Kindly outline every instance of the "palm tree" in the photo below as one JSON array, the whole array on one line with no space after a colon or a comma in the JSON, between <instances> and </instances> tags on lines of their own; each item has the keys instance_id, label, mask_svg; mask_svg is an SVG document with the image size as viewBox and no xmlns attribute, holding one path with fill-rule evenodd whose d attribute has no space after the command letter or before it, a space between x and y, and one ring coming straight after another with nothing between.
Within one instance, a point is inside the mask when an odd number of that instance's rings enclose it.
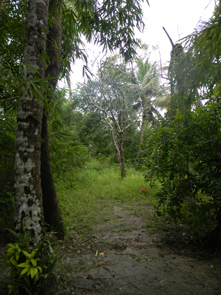
<instances>
[{"instance_id":1,"label":"palm tree","mask_svg":"<svg viewBox=\"0 0 221 295\"><path fill-rule=\"evenodd\" d=\"M140 99L140 105L143 111L141 121L141 131L140 144L138 154L139 156L143 139L145 121L149 122L151 125L156 124L159 117L162 117L159 111L157 110L155 102L157 97L159 97L161 93L161 89L159 81L159 74L156 62L151 64L148 57L144 62L142 58L137 58L137 68L138 68L136 80L136 84Z\"/></svg>"}]
</instances>

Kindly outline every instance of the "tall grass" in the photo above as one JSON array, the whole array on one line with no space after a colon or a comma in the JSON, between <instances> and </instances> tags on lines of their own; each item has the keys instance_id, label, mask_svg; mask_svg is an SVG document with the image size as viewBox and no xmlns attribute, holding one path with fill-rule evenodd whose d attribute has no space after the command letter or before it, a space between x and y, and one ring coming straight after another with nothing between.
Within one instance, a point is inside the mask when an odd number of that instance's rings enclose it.
<instances>
[{"instance_id":1,"label":"tall grass","mask_svg":"<svg viewBox=\"0 0 221 295\"><path fill-rule=\"evenodd\" d=\"M111 165L104 161L93 160L85 164L85 168L79 168L65 174L61 178L56 180L56 187L60 204L65 225L68 232L77 232L92 229L93 225L111 219L111 212L114 206L121 204L121 206L132 206L138 203L141 205L150 204L154 204L155 200L154 196L158 187L152 189L145 181L142 172L135 170L133 166L128 166L126 170L127 174L126 178L121 179L120 174L120 167L117 165ZM139 191L143 188L146 190L145 195Z\"/></svg>"}]
</instances>

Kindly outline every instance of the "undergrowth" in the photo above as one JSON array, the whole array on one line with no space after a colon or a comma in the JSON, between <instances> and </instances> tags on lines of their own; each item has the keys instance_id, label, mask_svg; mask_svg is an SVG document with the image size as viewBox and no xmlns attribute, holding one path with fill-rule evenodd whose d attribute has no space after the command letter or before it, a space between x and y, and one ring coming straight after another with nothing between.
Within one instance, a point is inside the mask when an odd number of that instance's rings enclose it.
<instances>
[{"instance_id":1,"label":"undergrowth","mask_svg":"<svg viewBox=\"0 0 221 295\"><path fill-rule=\"evenodd\" d=\"M155 205L156 201L154 196L158 188L156 185L154 188L149 187L145 180L142 172L137 170L131 165L126 167L127 176L122 180L120 176L120 166L111 164L105 161L99 161L94 159L85 164L84 168L78 168L64 174L59 178L56 179L56 187L64 221L66 229L66 237L81 233L91 231L96 224L111 220L112 211L114 206L120 205L125 207L130 210L134 211L133 206L139 204L140 206L151 205ZM141 189L145 188L145 193L141 193Z\"/></svg>"}]
</instances>

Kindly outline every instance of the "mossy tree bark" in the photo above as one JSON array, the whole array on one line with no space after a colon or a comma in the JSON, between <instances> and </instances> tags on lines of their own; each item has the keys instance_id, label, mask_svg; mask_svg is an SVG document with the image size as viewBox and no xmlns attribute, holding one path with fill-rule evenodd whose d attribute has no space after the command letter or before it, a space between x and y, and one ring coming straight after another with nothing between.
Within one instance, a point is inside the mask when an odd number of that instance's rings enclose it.
<instances>
[{"instance_id":1,"label":"mossy tree bark","mask_svg":"<svg viewBox=\"0 0 221 295\"><path fill-rule=\"evenodd\" d=\"M14 176L15 184L15 227L16 231L21 233L25 230L30 232L33 242L39 242L42 238L44 231L44 222L42 200L42 193L40 171L41 163L40 159L41 155L41 135L42 127L43 105L41 100L34 95L31 91L27 91L23 88L20 95L18 104L17 121L16 141L15 152L15 172ZM46 37L45 33L47 28L48 12L48 0L28 0L26 27L26 34L24 50L24 57L23 62L28 65L26 72L25 80L31 80L36 73L39 78L44 78L45 72L45 67L43 59L39 57L44 54L46 50Z\"/></svg>"}]
</instances>

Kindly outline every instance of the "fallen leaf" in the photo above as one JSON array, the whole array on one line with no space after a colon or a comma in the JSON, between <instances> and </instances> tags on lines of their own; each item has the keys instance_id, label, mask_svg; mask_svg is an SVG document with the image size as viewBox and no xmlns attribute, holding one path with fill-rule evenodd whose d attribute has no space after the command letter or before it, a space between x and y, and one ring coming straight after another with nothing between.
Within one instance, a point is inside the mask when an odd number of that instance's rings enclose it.
<instances>
[{"instance_id":1,"label":"fallen leaf","mask_svg":"<svg viewBox=\"0 0 221 295\"><path fill-rule=\"evenodd\" d=\"M98 266L99 265L105 264L105 262L101 260L98 262Z\"/></svg>"},{"instance_id":2,"label":"fallen leaf","mask_svg":"<svg viewBox=\"0 0 221 295\"><path fill-rule=\"evenodd\" d=\"M168 279L163 279L165 280L160 281L161 286L163 283L164 282Z\"/></svg>"},{"instance_id":3,"label":"fallen leaf","mask_svg":"<svg viewBox=\"0 0 221 295\"><path fill-rule=\"evenodd\" d=\"M99 253L99 256L104 256L105 254L106 253L103 252Z\"/></svg>"}]
</instances>

